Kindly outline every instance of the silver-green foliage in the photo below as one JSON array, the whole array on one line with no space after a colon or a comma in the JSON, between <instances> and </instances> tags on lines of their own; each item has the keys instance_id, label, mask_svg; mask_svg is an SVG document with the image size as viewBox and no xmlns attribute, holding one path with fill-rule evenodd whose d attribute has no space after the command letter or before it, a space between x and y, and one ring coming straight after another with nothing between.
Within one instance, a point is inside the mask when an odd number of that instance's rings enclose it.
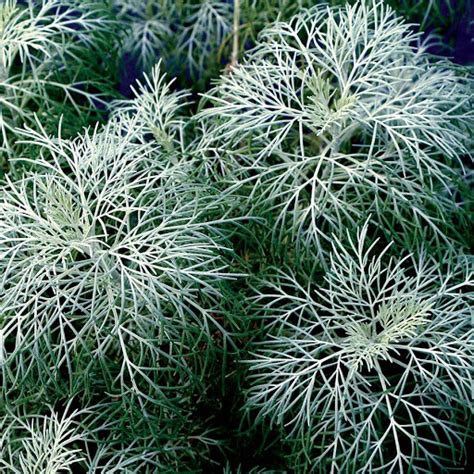
<instances>
[{"instance_id":1,"label":"silver-green foliage","mask_svg":"<svg viewBox=\"0 0 474 474\"><path fill-rule=\"evenodd\" d=\"M353 239L348 232L344 240L334 240L329 269L324 278L324 283L319 289L313 276L296 275L290 270L277 270L258 293L253 310L269 332L267 339L254 345L255 354L247 361L250 369L246 408L257 412L256 423L269 423L282 429L291 444L294 464L303 473L310 467L315 472L448 472L460 459L472 409L474 334L471 307L472 301L473 265L468 257L452 257L442 266L421 251L417 257L410 254L396 258L388 256L389 247L381 248L379 240L371 241L366 224Z\"/></svg>"},{"instance_id":2,"label":"silver-green foliage","mask_svg":"<svg viewBox=\"0 0 474 474\"><path fill-rule=\"evenodd\" d=\"M99 1L51 0L21 2L0 2L0 120L4 148L13 166L0 190L0 470L17 473L104 472L202 472L202 464L215 466L223 445L216 417L231 403L243 402L233 384L245 379L248 434L262 433L257 449L275 445L276 459L257 460L297 472L445 472L458 467L471 426L473 392L472 260L459 252L469 202L456 191L469 181L465 166L472 148L472 79L464 70L429 56L417 35L380 0L356 1L345 7L316 6L287 19L310 0L241 0L240 50L245 49L261 28L280 13L280 20L264 29L245 61L224 72L217 87L206 95L197 117L190 119L190 93L165 80L164 67L184 72L180 80L198 90L224 62L231 40L232 4L223 0L114 0L109 2L121 26L116 30ZM109 46L116 45L115 31L121 31L121 54L131 55L146 73L130 100L113 100L107 107L108 125L91 127L72 139L68 119L79 125L102 99L87 59L99 47L107 63ZM262 271L256 288L253 279L230 282L239 275L230 269L245 262L245 269ZM251 467L238 458L234 466L223 461L225 472L281 472ZM270 248L290 266L269 270ZM246 222L259 233L252 239L241 231ZM241 433L239 452L247 450L247 433ZM245 365L237 361L251 347ZM62 111L68 113L51 133ZM242 306L252 317L241 320Z\"/></svg>"},{"instance_id":3,"label":"silver-green foliage","mask_svg":"<svg viewBox=\"0 0 474 474\"><path fill-rule=\"evenodd\" d=\"M124 111L102 129L97 127L72 140L48 136L38 123L39 132L29 128L22 132L24 141L39 148L35 160L25 160L33 167L20 180L7 182L0 195L0 294L0 325L3 377L2 393L44 389L57 379L66 380L67 386L91 390L89 374L103 373L102 380L110 391L136 396L160 404L168 405L172 399L163 394L162 386L189 386L199 379L199 369L191 370L194 359L206 360L206 350L214 347L212 335L216 330L227 340L226 330L218 322L221 294L228 273L226 254L230 254L222 224L225 220L225 202L208 187L194 183L185 164L160 154L160 143L140 141L139 136L144 116L128 115ZM167 98L158 94L156 107L165 113ZM128 127L121 125L120 118L128 120Z\"/></svg>"},{"instance_id":4,"label":"silver-green foliage","mask_svg":"<svg viewBox=\"0 0 474 474\"><path fill-rule=\"evenodd\" d=\"M170 69L189 75L194 80L206 80L212 73L217 74L219 67L219 58L222 58L222 50L230 38L233 10L229 2L217 0L194 1L190 0L175 2L167 0L113 0L112 4L118 20L125 25L123 36L123 52L135 59L140 70L148 71L161 59L165 61Z\"/></svg>"},{"instance_id":5,"label":"silver-green foliage","mask_svg":"<svg viewBox=\"0 0 474 474\"><path fill-rule=\"evenodd\" d=\"M72 398L65 400L63 408L55 409L35 406L36 412L29 407L28 411L21 408L6 411L0 419L0 471L15 474L53 474L82 472L90 474L136 472L147 474L158 472L177 472L184 469L188 472L197 472L196 465L209 454L210 447L218 445L212 430L203 428L183 412L176 418L170 415L165 419L149 411L145 423L143 410L139 407L123 405L120 400L110 399L100 404L74 410L70 406L78 401Z\"/></svg>"},{"instance_id":6,"label":"silver-green foliage","mask_svg":"<svg viewBox=\"0 0 474 474\"><path fill-rule=\"evenodd\" d=\"M51 409L50 415L21 415L9 413L0 420L1 433L0 438L0 471L15 474L36 474L40 472L51 474L62 472L71 473L84 458L83 453L74 444L83 441L85 437L75 419L77 412L69 413L65 412L61 415Z\"/></svg>"},{"instance_id":7,"label":"silver-green foliage","mask_svg":"<svg viewBox=\"0 0 474 474\"><path fill-rule=\"evenodd\" d=\"M225 2L212 0L205 0L196 5L191 5L188 7L189 11L186 16L186 21L182 28L181 35L179 41L179 49L186 60L186 66L193 77L202 77L207 75L206 68L213 67L214 63L219 61L219 51L224 46L224 42L229 39L231 31L232 15L232 6L229 2Z\"/></svg>"},{"instance_id":8,"label":"silver-green foliage","mask_svg":"<svg viewBox=\"0 0 474 474\"><path fill-rule=\"evenodd\" d=\"M382 2L371 1L343 7L318 6L302 12L287 22L278 22L263 30L256 46L239 67L223 77L217 87L205 96L212 106L201 111L199 117L207 126L207 148L219 149L222 155L243 154L250 165L237 167L230 175L236 186L252 186L250 205L255 213L274 215L273 234L278 243L288 235L301 248L323 248L334 233L339 234L345 226L354 226L372 213L373 221L390 232L397 227L412 237L427 226L438 240L446 240L451 228L445 224L456 209L453 196L456 183L464 177L460 158L470 151L472 140L472 79L447 61L432 61L419 42L419 37Z\"/></svg>"},{"instance_id":9,"label":"silver-green foliage","mask_svg":"<svg viewBox=\"0 0 474 474\"><path fill-rule=\"evenodd\" d=\"M169 160L176 164L185 147L185 131L186 117L183 110L187 104L188 92L180 90L172 92L171 88L174 81L167 81L165 74L161 71L163 63L160 59L153 67L148 75L144 75L144 81L137 81L137 86L131 88L135 97L131 100L121 100L113 101L110 106L110 119L115 121L122 132L131 137L133 142L139 144L153 146L158 153L163 163Z\"/></svg>"},{"instance_id":10,"label":"silver-green foliage","mask_svg":"<svg viewBox=\"0 0 474 474\"><path fill-rule=\"evenodd\" d=\"M124 26L122 41L122 47L123 53L128 54L137 61L138 66L140 70L148 72L158 60L161 57L165 56L165 51L172 36L173 32L171 26L172 19L175 14L175 3L168 0L112 0L112 5L118 21Z\"/></svg>"},{"instance_id":11,"label":"silver-green foliage","mask_svg":"<svg viewBox=\"0 0 474 474\"><path fill-rule=\"evenodd\" d=\"M15 0L5 0L0 3L0 137L2 142L0 150L7 159L11 155L17 139L15 128L27 123L32 124L32 114L36 112L44 123L56 121L61 112L70 111L67 120L74 116L77 122L99 103L104 103L102 92L107 89L104 79L98 77L98 70L94 71L92 58L101 48L108 60L115 41L114 26L103 4L99 0L82 1L42 0L38 2L30 1L20 3Z\"/></svg>"}]
</instances>

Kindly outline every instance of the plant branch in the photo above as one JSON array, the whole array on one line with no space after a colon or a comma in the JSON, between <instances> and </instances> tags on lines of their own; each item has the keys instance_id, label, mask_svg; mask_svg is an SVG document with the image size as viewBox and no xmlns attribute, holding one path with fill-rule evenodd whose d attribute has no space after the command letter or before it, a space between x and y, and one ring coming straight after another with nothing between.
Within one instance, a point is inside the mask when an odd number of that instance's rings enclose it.
<instances>
[{"instance_id":1,"label":"plant branch","mask_svg":"<svg viewBox=\"0 0 474 474\"><path fill-rule=\"evenodd\" d=\"M233 69L238 63L239 45L239 40L240 18L240 0L234 0L234 6L233 29L233 41L231 59L229 69Z\"/></svg>"}]
</instances>

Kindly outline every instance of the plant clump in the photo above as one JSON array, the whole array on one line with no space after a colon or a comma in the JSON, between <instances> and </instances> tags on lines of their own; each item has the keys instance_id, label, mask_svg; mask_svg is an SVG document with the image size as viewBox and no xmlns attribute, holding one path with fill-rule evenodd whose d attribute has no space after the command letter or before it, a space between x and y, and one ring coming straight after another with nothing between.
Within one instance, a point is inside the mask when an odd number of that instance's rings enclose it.
<instances>
[{"instance_id":1,"label":"plant clump","mask_svg":"<svg viewBox=\"0 0 474 474\"><path fill-rule=\"evenodd\" d=\"M473 78L470 68L433 54L433 41L413 21L440 35L453 26L465 2L371 0L342 1L272 0L87 0L0 0L0 369L0 471L11 473L320 473L459 473L468 465L473 435L473 363L474 359L472 225Z\"/></svg>"}]
</instances>

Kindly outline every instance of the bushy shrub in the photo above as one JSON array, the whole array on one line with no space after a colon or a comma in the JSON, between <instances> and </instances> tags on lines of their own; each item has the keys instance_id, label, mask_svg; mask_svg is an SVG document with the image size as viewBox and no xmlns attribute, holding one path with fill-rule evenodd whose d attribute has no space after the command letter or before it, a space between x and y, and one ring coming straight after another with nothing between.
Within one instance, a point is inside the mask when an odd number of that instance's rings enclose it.
<instances>
[{"instance_id":1,"label":"bushy shrub","mask_svg":"<svg viewBox=\"0 0 474 474\"><path fill-rule=\"evenodd\" d=\"M276 0L115 0L111 1L7 0L0 3L0 126L3 174L0 181L0 472L15 473L321 472L344 473L460 472L467 463L472 435L474 336L472 312L473 259L470 252L472 224L472 77L470 69L430 54L430 40L388 6L441 33L465 4L434 0L413 2Z\"/></svg>"}]
</instances>

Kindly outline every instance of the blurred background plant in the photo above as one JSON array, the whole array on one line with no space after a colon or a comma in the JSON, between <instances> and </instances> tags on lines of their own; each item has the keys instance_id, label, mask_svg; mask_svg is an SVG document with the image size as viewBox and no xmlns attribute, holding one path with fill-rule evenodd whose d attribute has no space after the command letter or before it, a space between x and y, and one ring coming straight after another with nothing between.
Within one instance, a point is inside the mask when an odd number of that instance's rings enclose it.
<instances>
[{"instance_id":1,"label":"blurred background plant","mask_svg":"<svg viewBox=\"0 0 474 474\"><path fill-rule=\"evenodd\" d=\"M216 78L230 60L233 38L234 2L230 0L148 0L144 1L128 0L110 0L116 18L126 27L123 37L122 62L123 71L121 91L129 95L129 87L142 72L148 70L158 58L165 60L167 70L177 77L182 86L191 88L197 92L205 91L212 79ZM470 37L472 30L472 4L467 0L386 0L397 12L412 24L415 31L420 30L432 36L430 52L452 56L458 63L471 63L473 59ZM355 0L265 0L239 0L238 52L240 57L255 45L259 33L270 23L277 20L286 21L303 8L309 8L318 4L343 5L347 3L355 4Z\"/></svg>"},{"instance_id":2,"label":"blurred background plant","mask_svg":"<svg viewBox=\"0 0 474 474\"><path fill-rule=\"evenodd\" d=\"M16 128L25 125L34 126L36 115L47 130L55 130L61 117L63 133L68 137L80 131L83 126L93 123L104 117L103 111L107 100L116 95L115 89L117 82L117 47L116 36L119 26L111 17L105 4L99 0L66 2L59 0L26 1L6 0L0 4L0 88L1 108L0 123L1 137L0 158L3 171L8 169L8 158L22 153L16 135Z\"/></svg>"}]
</instances>

